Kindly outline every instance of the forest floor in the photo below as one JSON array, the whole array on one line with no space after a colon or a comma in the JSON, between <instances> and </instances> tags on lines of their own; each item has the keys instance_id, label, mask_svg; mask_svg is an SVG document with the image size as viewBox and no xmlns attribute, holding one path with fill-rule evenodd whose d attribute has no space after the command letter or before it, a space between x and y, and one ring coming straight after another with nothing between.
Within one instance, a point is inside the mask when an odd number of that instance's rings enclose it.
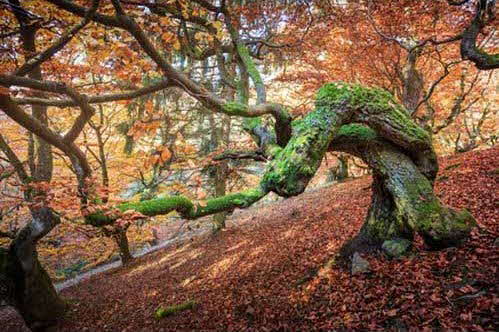
<instances>
[{"instance_id":1,"label":"forest floor","mask_svg":"<svg viewBox=\"0 0 499 332\"><path fill-rule=\"evenodd\" d=\"M132 264L96 275L60 292L69 304L68 315L55 327L57 331L201 331L346 330L403 330L407 329L492 331L499 329L498 305L499 217L499 146L491 149L466 153L442 159L436 190L442 201L453 208L468 208L478 221L480 227L473 231L470 241L458 248L451 248L441 251L428 251L418 239L413 255L402 260L390 260L382 255L365 257L370 263L370 273L352 276L348 269L329 263L334 258L342 244L358 232L370 202L370 177L364 177L313 191L273 204L234 213L226 230L215 235L201 236L170 248L166 248L136 259ZM158 307L184 303L189 300L195 301L194 308L157 320L154 315Z\"/></svg>"}]
</instances>

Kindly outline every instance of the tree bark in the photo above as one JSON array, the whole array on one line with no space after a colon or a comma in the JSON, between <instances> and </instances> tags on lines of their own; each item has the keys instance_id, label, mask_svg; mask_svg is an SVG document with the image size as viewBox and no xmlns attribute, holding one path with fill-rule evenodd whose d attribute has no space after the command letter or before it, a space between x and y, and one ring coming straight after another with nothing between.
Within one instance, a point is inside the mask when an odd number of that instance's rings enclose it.
<instances>
[{"instance_id":1,"label":"tree bark","mask_svg":"<svg viewBox=\"0 0 499 332\"><path fill-rule=\"evenodd\" d=\"M58 296L47 273L39 263L36 248L36 243L54 227L59 219L49 208L41 208L32 212L33 218L31 222L24 228L21 231L11 245L7 253L3 253L3 262L0 266L0 284L7 285L9 295L4 300L18 308L26 321L31 325L44 325L52 322L59 318L65 310L65 304Z\"/></svg>"},{"instance_id":2,"label":"tree bark","mask_svg":"<svg viewBox=\"0 0 499 332\"><path fill-rule=\"evenodd\" d=\"M118 245L119 253L123 266L130 262L133 258L130 251L128 238L126 233L126 229L125 229L121 227L117 227L115 233L114 232L113 237Z\"/></svg>"},{"instance_id":3,"label":"tree bark","mask_svg":"<svg viewBox=\"0 0 499 332\"><path fill-rule=\"evenodd\" d=\"M215 177L215 197L223 197L226 193L227 169L227 162L223 161L218 165L216 166ZM214 227L214 233L226 227L225 221L228 213L227 211L223 211L214 215L213 219Z\"/></svg>"},{"instance_id":4,"label":"tree bark","mask_svg":"<svg viewBox=\"0 0 499 332\"><path fill-rule=\"evenodd\" d=\"M346 137L338 135L332 143L331 148L335 150L341 150L361 158L373 169L372 199L366 220L358 235L344 246L341 254L348 257L357 251L368 251L380 248L384 241L400 238L412 241L416 231L422 236L426 244L434 249L438 249L456 245L467 236L471 228L475 224L473 217L465 210L459 212L443 206L433 192L433 183L423 175L410 158L400 149L384 139L377 137L373 131L372 136L356 137L350 137L345 145ZM367 134L370 129L366 127L357 130L365 130ZM358 140L353 145L353 140Z\"/></svg>"},{"instance_id":5,"label":"tree bark","mask_svg":"<svg viewBox=\"0 0 499 332\"><path fill-rule=\"evenodd\" d=\"M423 94L423 80L422 76L418 70L416 63L421 52L421 49L417 47L410 50L407 56L407 62L403 68L402 79L403 86L402 99L402 103L407 109L412 116L415 112Z\"/></svg>"}]
</instances>

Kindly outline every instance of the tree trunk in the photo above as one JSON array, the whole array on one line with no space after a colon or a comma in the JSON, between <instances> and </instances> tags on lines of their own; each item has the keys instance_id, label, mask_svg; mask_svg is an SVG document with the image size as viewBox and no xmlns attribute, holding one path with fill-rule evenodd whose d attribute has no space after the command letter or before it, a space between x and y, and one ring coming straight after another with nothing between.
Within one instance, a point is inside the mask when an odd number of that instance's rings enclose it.
<instances>
[{"instance_id":1,"label":"tree trunk","mask_svg":"<svg viewBox=\"0 0 499 332\"><path fill-rule=\"evenodd\" d=\"M338 161L337 165L329 169L329 173L328 175L327 182L339 182L343 180L348 178L349 174L348 167L348 159L347 157L343 155L338 155L340 156L337 156Z\"/></svg>"},{"instance_id":2,"label":"tree trunk","mask_svg":"<svg viewBox=\"0 0 499 332\"><path fill-rule=\"evenodd\" d=\"M323 157L327 150L346 152L362 158L373 170L374 175L373 190L373 199L366 222L359 235L347 245L343 251L347 255L358 249L381 247L384 241L399 238L412 240L414 231L419 233L430 247L436 249L455 245L468 236L471 229L475 224L473 217L466 211L458 212L442 206L433 191L433 184L438 168L436 157L432 147L430 134L415 124L406 110L398 105L391 95L382 90L366 88L356 85L339 83L326 85L319 91L315 110L294 125L293 137L286 146L269 165L262 181L262 188L286 197L301 194L317 170ZM347 124L351 122L360 122L371 127L355 124Z\"/></svg>"},{"instance_id":3,"label":"tree trunk","mask_svg":"<svg viewBox=\"0 0 499 332\"><path fill-rule=\"evenodd\" d=\"M59 219L51 209L43 207L32 212L33 219L29 224L20 231L16 238L12 243L9 250L9 260L7 276L13 279L15 284L16 306L22 314L24 318L30 325L37 324L44 325L53 321L60 317L65 310L65 304L59 297L56 292L48 274L43 268L38 260L38 254L36 250L36 245L38 241L55 227L60 222Z\"/></svg>"},{"instance_id":4,"label":"tree trunk","mask_svg":"<svg viewBox=\"0 0 499 332\"><path fill-rule=\"evenodd\" d=\"M389 142L379 137L370 139L349 137L347 142L345 137L338 135L332 143L331 148L348 152L363 159L373 170L372 199L367 218L358 235L343 247L342 256L349 256L357 251L361 252L380 248L384 241L401 238L413 241L414 231L421 235L428 246L435 249L456 245L467 235L475 222L472 216L465 210L459 212L443 206L433 192L433 184L416 166L412 160L400 149ZM370 131L366 126L363 130Z\"/></svg>"},{"instance_id":5,"label":"tree trunk","mask_svg":"<svg viewBox=\"0 0 499 332\"><path fill-rule=\"evenodd\" d=\"M126 229L119 227L117 227L115 233L114 232L113 237L118 245L119 253L123 266L130 262L133 258L133 257L130 252L129 245L129 243L126 232Z\"/></svg>"},{"instance_id":6,"label":"tree trunk","mask_svg":"<svg viewBox=\"0 0 499 332\"><path fill-rule=\"evenodd\" d=\"M5 278L14 280L15 300L13 304L19 311L30 326L44 325L59 318L65 312L65 304L58 296L47 273L41 265L38 259L36 247L38 241L52 230L60 221L58 216L48 207L31 208L32 220L18 234L16 238L11 243L7 257L7 263L8 269L2 272L0 267L0 274L4 273ZM52 177L53 165L52 147L49 143L37 136L29 134L28 154L32 180L36 182L50 182ZM29 19L18 11L14 11L20 27L21 37L26 62L37 54L36 43L36 35L39 27L35 24L30 24ZM48 125L47 107L40 105L32 105L32 116L46 126ZM43 80L41 66L37 66L28 73L28 77L37 80ZM34 97L44 97L42 92L33 92ZM10 1L17 6L22 6L18 0ZM32 193L33 197L37 195L44 195L44 193Z\"/></svg>"},{"instance_id":7,"label":"tree trunk","mask_svg":"<svg viewBox=\"0 0 499 332\"><path fill-rule=\"evenodd\" d=\"M4 301L16 307L30 326L43 326L52 322L59 318L65 312L65 304L58 296L47 273L43 268L38 260L36 248L37 241L49 232L59 221L58 217L48 208L41 208L32 212L33 219L26 227L22 229L7 251L1 252L0 271L0 288L6 287L6 297L0 290L0 302Z\"/></svg>"},{"instance_id":8,"label":"tree trunk","mask_svg":"<svg viewBox=\"0 0 499 332\"><path fill-rule=\"evenodd\" d=\"M227 166L228 168L227 163L224 161L216 166L215 181L215 197L220 197L226 195ZM226 227L225 221L228 213L227 211L223 211L214 215L213 220L213 227L214 233Z\"/></svg>"},{"instance_id":9,"label":"tree trunk","mask_svg":"<svg viewBox=\"0 0 499 332\"><path fill-rule=\"evenodd\" d=\"M402 77L403 84L402 103L407 109L412 116L415 112L423 93L423 79L419 71L418 71L416 63L421 51L421 48L413 48L409 53L407 57L407 62L403 69Z\"/></svg>"}]
</instances>

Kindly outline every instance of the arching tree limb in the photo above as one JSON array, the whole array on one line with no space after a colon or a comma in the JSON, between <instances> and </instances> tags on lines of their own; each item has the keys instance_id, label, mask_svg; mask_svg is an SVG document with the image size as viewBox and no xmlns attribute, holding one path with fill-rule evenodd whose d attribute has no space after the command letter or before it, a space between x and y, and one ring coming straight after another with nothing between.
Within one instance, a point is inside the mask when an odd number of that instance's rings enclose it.
<instances>
[{"instance_id":1,"label":"arching tree limb","mask_svg":"<svg viewBox=\"0 0 499 332\"><path fill-rule=\"evenodd\" d=\"M177 211L181 216L187 219L195 219L204 216L226 211L231 211L236 208L244 208L248 207L265 196L267 192L259 188L219 197L202 202L195 203L183 196L173 196L137 202L124 203L116 206L117 212L110 211L106 213L105 211L94 212L85 216L86 223L96 226L102 226L112 223L120 217L120 213L131 210L146 216L154 216L167 214L173 211Z\"/></svg>"}]
</instances>

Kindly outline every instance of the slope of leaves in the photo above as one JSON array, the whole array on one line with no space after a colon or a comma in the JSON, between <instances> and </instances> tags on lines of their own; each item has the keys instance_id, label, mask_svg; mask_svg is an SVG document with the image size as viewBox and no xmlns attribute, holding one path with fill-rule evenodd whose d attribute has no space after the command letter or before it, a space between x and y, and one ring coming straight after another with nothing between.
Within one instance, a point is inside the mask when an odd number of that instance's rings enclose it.
<instances>
[{"instance_id":1,"label":"slope of leaves","mask_svg":"<svg viewBox=\"0 0 499 332\"><path fill-rule=\"evenodd\" d=\"M232 331L309 330L317 329L364 330L382 330L406 327L421 330L465 330L480 331L497 329L497 308L499 301L497 294L497 239L499 235L497 202L498 194L499 147L454 156L441 160L441 171L436 185L438 194L445 203L457 208L468 207L478 221L480 228L473 232L472 239L463 246L438 252L427 251L419 240L414 255L404 260L389 260L384 257L368 257L373 272L356 277L331 262L341 245L359 230L370 201L370 178L366 177L306 193L279 203L234 213L227 230L214 237L200 238L175 248L169 248L139 259L128 267L104 273L62 292L70 304L70 314L58 326L60 331L90 330L115 331L223 330ZM153 318L157 307L183 303L193 299L197 304L193 309L159 320Z\"/></svg>"}]
</instances>

